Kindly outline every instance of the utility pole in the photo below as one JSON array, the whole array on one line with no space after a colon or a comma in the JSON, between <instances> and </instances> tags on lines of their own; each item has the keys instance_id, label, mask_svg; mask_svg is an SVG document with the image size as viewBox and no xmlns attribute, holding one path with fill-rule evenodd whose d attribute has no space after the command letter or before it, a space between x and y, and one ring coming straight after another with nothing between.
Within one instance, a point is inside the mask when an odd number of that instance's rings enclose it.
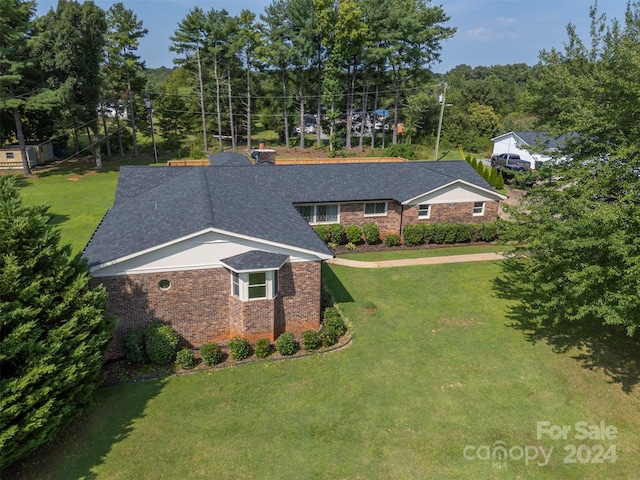
<instances>
[{"instance_id":1,"label":"utility pole","mask_svg":"<svg viewBox=\"0 0 640 480\"><path fill-rule=\"evenodd\" d=\"M439 145L440 141L441 129L443 120L443 116L446 100L446 96L447 84L445 81L443 92L440 96L439 100L440 100L441 107L439 117L439 121L438 125L436 143L435 148L434 161L438 161Z\"/></svg>"},{"instance_id":2,"label":"utility pole","mask_svg":"<svg viewBox=\"0 0 640 480\"><path fill-rule=\"evenodd\" d=\"M151 130L151 134L153 146L154 156L154 162L158 164L158 159L156 143L155 137L153 117L153 111L148 92L145 92L145 105L149 113Z\"/></svg>"}]
</instances>

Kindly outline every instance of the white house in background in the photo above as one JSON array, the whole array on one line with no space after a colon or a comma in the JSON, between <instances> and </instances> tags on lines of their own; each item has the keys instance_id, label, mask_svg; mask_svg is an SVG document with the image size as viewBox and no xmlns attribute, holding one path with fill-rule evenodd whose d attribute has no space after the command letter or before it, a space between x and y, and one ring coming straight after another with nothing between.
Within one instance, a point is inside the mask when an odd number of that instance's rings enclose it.
<instances>
[{"instance_id":1,"label":"white house in background","mask_svg":"<svg viewBox=\"0 0 640 480\"><path fill-rule=\"evenodd\" d=\"M532 168L539 168L543 163L552 159L552 154L558 152L563 141L567 140L565 135L556 139L542 132L534 131L524 131L516 132L512 131L493 138L491 139L494 143L492 155L496 155L504 153L515 153L519 154L521 158L530 162Z\"/></svg>"}]
</instances>

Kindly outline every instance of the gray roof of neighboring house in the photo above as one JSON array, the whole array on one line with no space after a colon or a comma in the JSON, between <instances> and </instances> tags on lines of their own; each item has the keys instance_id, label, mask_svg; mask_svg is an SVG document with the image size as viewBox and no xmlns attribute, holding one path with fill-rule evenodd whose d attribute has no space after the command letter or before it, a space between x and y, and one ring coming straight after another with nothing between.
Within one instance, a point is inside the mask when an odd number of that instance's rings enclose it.
<instances>
[{"instance_id":1,"label":"gray roof of neighboring house","mask_svg":"<svg viewBox=\"0 0 640 480\"><path fill-rule=\"evenodd\" d=\"M258 250L252 250L228 258L222 259L221 262L235 272L240 272L252 270L273 270L278 269L289 259L288 255Z\"/></svg>"},{"instance_id":2,"label":"gray roof of neighboring house","mask_svg":"<svg viewBox=\"0 0 640 480\"><path fill-rule=\"evenodd\" d=\"M566 145L567 141L575 137L575 134L564 134L558 137L551 136L544 132L538 131L516 131L511 132L517 136L529 146L541 146L545 149L562 149L563 146Z\"/></svg>"},{"instance_id":3,"label":"gray roof of neighboring house","mask_svg":"<svg viewBox=\"0 0 640 480\"><path fill-rule=\"evenodd\" d=\"M83 253L92 267L162 245L209 228L327 255L333 254L293 206L297 203L336 202L377 200L395 200L401 203L460 179L489 190L494 190L466 161L445 162L367 163L296 165L245 168L231 167L151 167L129 166L121 168L113 207L107 213Z\"/></svg>"}]
</instances>

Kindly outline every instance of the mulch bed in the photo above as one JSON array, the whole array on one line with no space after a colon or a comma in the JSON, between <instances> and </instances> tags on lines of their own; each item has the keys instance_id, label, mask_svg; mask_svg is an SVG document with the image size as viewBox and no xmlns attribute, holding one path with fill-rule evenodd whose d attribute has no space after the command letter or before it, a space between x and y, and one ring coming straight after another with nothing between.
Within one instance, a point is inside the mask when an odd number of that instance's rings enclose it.
<instances>
[{"instance_id":1,"label":"mulch bed","mask_svg":"<svg viewBox=\"0 0 640 480\"><path fill-rule=\"evenodd\" d=\"M351 342L351 338L348 334L339 338L335 345L318 349L314 351L307 351L301 348L295 353L291 355L282 355L274 349L273 353L266 358L255 357L252 346L251 356L242 360L234 360L230 354L226 344L220 344L223 354L223 360L216 365L208 366L203 363L199 355L199 350L195 350L197 365L192 369L183 369L173 364L164 367L144 366L134 365L123 359L109 362L104 365L102 372L104 376L102 386L113 386L126 383L136 383L140 381L156 380L168 376L215 370L242 365L248 363L291 360L314 355L331 352L347 347Z\"/></svg>"},{"instance_id":2,"label":"mulch bed","mask_svg":"<svg viewBox=\"0 0 640 480\"><path fill-rule=\"evenodd\" d=\"M355 250L350 250L344 245L340 245L333 248L333 252L337 255L356 253L381 252L402 251L417 250L438 249L465 246L473 246L490 245L490 242L469 242L465 243L443 244L425 244L411 247L403 245L393 247L389 247L383 244L373 244L375 245L361 244L357 245Z\"/></svg>"}]
</instances>

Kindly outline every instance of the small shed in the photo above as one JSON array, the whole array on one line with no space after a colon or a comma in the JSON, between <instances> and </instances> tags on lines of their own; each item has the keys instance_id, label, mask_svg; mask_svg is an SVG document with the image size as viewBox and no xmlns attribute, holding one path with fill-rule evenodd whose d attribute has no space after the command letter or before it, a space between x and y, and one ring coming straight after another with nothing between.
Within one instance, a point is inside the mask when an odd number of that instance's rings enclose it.
<instances>
[{"instance_id":1,"label":"small shed","mask_svg":"<svg viewBox=\"0 0 640 480\"><path fill-rule=\"evenodd\" d=\"M33 167L45 164L53 160L54 156L53 146L50 140L42 142L25 142L25 148L30 167ZM0 169L22 169L22 153L19 144L13 144L0 148Z\"/></svg>"}]
</instances>

